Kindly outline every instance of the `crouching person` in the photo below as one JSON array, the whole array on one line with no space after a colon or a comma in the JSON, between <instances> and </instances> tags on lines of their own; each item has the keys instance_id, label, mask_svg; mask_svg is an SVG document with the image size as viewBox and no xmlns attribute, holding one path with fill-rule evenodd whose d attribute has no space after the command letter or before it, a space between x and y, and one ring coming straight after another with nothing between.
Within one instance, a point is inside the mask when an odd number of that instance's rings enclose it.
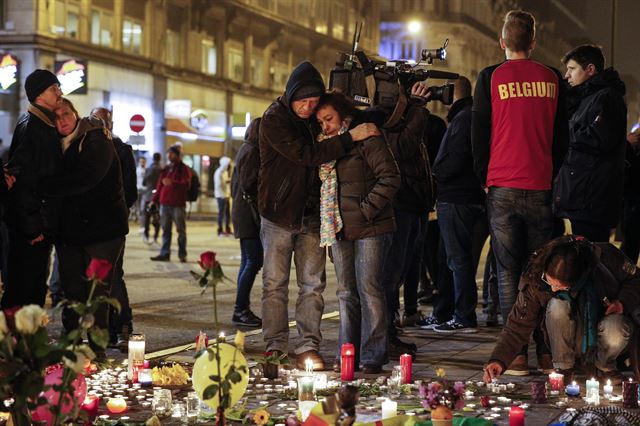
<instances>
[{"instance_id":1,"label":"crouching person","mask_svg":"<svg viewBox=\"0 0 640 426\"><path fill-rule=\"evenodd\" d=\"M616 369L616 358L625 350L640 320L640 274L635 265L628 260L620 250L608 243L592 243L581 237L565 236L551 241L534 253L519 283L519 292L516 302L500 335L489 362L484 368L484 380L489 381L501 375L529 338L534 329L542 323L552 352L554 368L569 377L574 375L579 364L590 369L594 364L597 377L609 379L614 383L620 383L622 376ZM637 350L631 350L635 357L632 361L637 375Z\"/></svg>"}]
</instances>

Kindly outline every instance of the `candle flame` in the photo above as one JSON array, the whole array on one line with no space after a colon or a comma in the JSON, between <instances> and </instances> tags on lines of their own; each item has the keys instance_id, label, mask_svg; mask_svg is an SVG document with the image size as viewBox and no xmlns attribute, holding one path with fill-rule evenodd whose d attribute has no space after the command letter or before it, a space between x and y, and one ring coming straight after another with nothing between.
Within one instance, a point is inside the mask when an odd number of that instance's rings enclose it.
<instances>
[{"instance_id":1,"label":"candle flame","mask_svg":"<svg viewBox=\"0 0 640 426\"><path fill-rule=\"evenodd\" d=\"M611 386L611 380L608 379L607 381L607 385L610 386Z\"/></svg>"},{"instance_id":2,"label":"candle flame","mask_svg":"<svg viewBox=\"0 0 640 426\"><path fill-rule=\"evenodd\" d=\"M576 386L576 381L573 381L572 384L572 386Z\"/></svg>"}]
</instances>

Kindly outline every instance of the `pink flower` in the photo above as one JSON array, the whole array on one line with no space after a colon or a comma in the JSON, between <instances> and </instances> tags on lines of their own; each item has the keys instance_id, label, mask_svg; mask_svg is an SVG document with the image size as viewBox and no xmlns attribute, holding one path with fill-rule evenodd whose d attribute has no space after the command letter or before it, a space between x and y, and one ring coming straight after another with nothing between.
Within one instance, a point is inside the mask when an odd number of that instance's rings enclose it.
<instances>
[{"instance_id":1,"label":"pink flower","mask_svg":"<svg viewBox=\"0 0 640 426\"><path fill-rule=\"evenodd\" d=\"M92 258L85 272L87 279L92 280L105 281L107 278L112 268L112 264L106 260Z\"/></svg>"}]
</instances>

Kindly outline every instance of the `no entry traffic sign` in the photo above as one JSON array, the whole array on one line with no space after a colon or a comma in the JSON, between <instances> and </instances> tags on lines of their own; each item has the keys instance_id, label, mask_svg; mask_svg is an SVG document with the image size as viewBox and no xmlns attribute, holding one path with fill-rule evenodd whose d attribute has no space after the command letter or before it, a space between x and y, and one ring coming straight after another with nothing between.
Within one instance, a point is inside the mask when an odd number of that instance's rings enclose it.
<instances>
[{"instance_id":1,"label":"no entry traffic sign","mask_svg":"<svg viewBox=\"0 0 640 426\"><path fill-rule=\"evenodd\" d=\"M130 129L135 132L139 133L140 132L144 129L145 125L145 120L143 116L139 114L135 114L137 115L133 115L130 119Z\"/></svg>"}]
</instances>

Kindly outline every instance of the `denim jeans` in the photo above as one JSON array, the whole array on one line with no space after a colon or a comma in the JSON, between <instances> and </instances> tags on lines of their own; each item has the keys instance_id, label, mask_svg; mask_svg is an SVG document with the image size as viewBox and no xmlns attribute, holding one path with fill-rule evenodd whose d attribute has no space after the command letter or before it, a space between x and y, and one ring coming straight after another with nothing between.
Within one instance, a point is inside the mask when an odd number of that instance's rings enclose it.
<instances>
[{"instance_id":1,"label":"denim jeans","mask_svg":"<svg viewBox=\"0 0 640 426\"><path fill-rule=\"evenodd\" d=\"M178 255L180 259L186 258L187 254L186 247L187 241L186 232L185 211L185 207L178 207L163 205L160 206L161 226L163 231L160 255L165 256L170 256L171 252L172 227L172 223L175 223L178 236Z\"/></svg>"},{"instance_id":2,"label":"denim jeans","mask_svg":"<svg viewBox=\"0 0 640 426\"><path fill-rule=\"evenodd\" d=\"M563 369L574 368L576 353L580 351L582 336L582 323L581 319L571 320L570 315L571 307L568 301L553 298L548 302L545 319L553 358L554 368ZM626 347L632 335L634 328L632 321L623 314L611 314L606 316L598 323L597 352L595 364L598 369L605 372L615 370L617 357Z\"/></svg>"},{"instance_id":3,"label":"denim jeans","mask_svg":"<svg viewBox=\"0 0 640 426\"><path fill-rule=\"evenodd\" d=\"M263 263L263 249L262 244L259 238L246 238L240 239L241 259L237 282L237 291L235 305L235 312L240 312L246 309L250 308L250 296L256 275L262 267Z\"/></svg>"},{"instance_id":4,"label":"denim jeans","mask_svg":"<svg viewBox=\"0 0 640 426\"><path fill-rule=\"evenodd\" d=\"M453 275L454 293L454 320L467 327L475 327L477 323L475 308L477 304L477 288L475 278L475 271L472 254L473 246L473 234L476 223L482 216L484 209L482 205L466 204L458 204L443 202L437 202L437 209L438 221L446 252L447 264Z\"/></svg>"},{"instance_id":5,"label":"denim jeans","mask_svg":"<svg viewBox=\"0 0 640 426\"><path fill-rule=\"evenodd\" d=\"M487 197L487 208L492 239L492 246L496 261L500 306L504 325L515 301L518 293L518 283L522 270L529 255L536 249L551 239L553 224L551 205L551 191L539 191L497 187L491 187Z\"/></svg>"},{"instance_id":6,"label":"denim jeans","mask_svg":"<svg viewBox=\"0 0 640 426\"><path fill-rule=\"evenodd\" d=\"M394 324L394 318L400 306L399 301L399 288L407 278L414 258L418 256L421 262L424 241L420 237L422 233L422 229L426 224L426 214L421 214L394 209L397 230L393 234L393 239L384 263L383 280L388 316L388 330L394 337L397 333Z\"/></svg>"},{"instance_id":7,"label":"denim jeans","mask_svg":"<svg viewBox=\"0 0 640 426\"><path fill-rule=\"evenodd\" d=\"M335 265L337 281L337 297L339 302L340 320L340 327L337 360L340 356L340 350L343 343L353 343L363 365L383 365L388 362L387 351L387 345L388 341L385 296L381 281L383 269L384 260L392 239L391 232L377 236L350 241L341 240L332 245L333 260Z\"/></svg>"},{"instance_id":8,"label":"denim jeans","mask_svg":"<svg viewBox=\"0 0 640 426\"><path fill-rule=\"evenodd\" d=\"M229 198L221 197L216 198L218 207L218 230L224 231L230 227L230 205ZM227 227L223 229L223 223Z\"/></svg>"},{"instance_id":9,"label":"denim jeans","mask_svg":"<svg viewBox=\"0 0 640 426\"><path fill-rule=\"evenodd\" d=\"M264 252L262 310L263 332L267 351L279 350L287 354L289 337L288 312L289 281L292 256L295 263L298 292L295 314L295 318L300 339L294 353L298 354L311 350L319 350L321 339L320 323L324 308L324 300L322 294L326 286L325 264L326 256L324 248L320 248L319 223L311 227L306 217L300 230L293 230L282 227L262 217L260 234Z\"/></svg>"}]
</instances>

